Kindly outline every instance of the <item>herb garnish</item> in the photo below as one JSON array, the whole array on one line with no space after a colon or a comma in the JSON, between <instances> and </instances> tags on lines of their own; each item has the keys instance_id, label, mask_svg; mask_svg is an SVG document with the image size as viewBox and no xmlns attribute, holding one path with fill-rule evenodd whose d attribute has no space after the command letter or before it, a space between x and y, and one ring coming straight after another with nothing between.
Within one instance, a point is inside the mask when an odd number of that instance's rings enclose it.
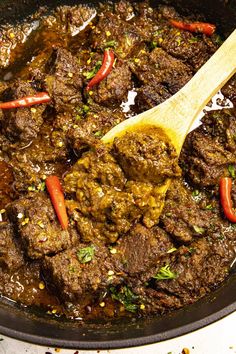
<instances>
[{"instance_id":1,"label":"herb garnish","mask_svg":"<svg viewBox=\"0 0 236 354\"><path fill-rule=\"evenodd\" d=\"M229 165L228 168L228 172L229 170L230 175L234 180L236 176L235 171L235 167L233 165Z\"/></svg>"},{"instance_id":2,"label":"herb garnish","mask_svg":"<svg viewBox=\"0 0 236 354\"><path fill-rule=\"evenodd\" d=\"M198 234L203 234L205 231L205 229L201 227L196 226L198 225L193 225L193 227L194 231Z\"/></svg>"},{"instance_id":3,"label":"herb garnish","mask_svg":"<svg viewBox=\"0 0 236 354\"><path fill-rule=\"evenodd\" d=\"M86 72L83 74L86 78L88 80L92 78L93 78L100 68L102 64L102 62L103 61L99 60L92 69L88 72Z\"/></svg>"},{"instance_id":4,"label":"herb garnish","mask_svg":"<svg viewBox=\"0 0 236 354\"><path fill-rule=\"evenodd\" d=\"M137 304L133 303L138 299L138 296L133 293L127 286L123 286L118 290L114 287L112 287L110 288L111 296L113 300L116 300L123 304L126 310L130 312L136 312L137 308L138 308Z\"/></svg>"},{"instance_id":5,"label":"herb garnish","mask_svg":"<svg viewBox=\"0 0 236 354\"><path fill-rule=\"evenodd\" d=\"M213 210L214 208L211 204L207 204L209 205L206 205L205 210Z\"/></svg>"},{"instance_id":6,"label":"herb garnish","mask_svg":"<svg viewBox=\"0 0 236 354\"><path fill-rule=\"evenodd\" d=\"M152 49L156 48L158 44L157 43L156 41L152 41L150 44L150 48Z\"/></svg>"},{"instance_id":7,"label":"herb garnish","mask_svg":"<svg viewBox=\"0 0 236 354\"><path fill-rule=\"evenodd\" d=\"M153 278L159 281L160 280L175 279L177 276L177 274L171 271L170 266L168 265L164 266L163 266L155 276L153 276Z\"/></svg>"},{"instance_id":8,"label":"herb garnish","mask_svg":"<svg viewBox=\"0 0 236 354\"><path fill-rule=\"evenodd\" d=\"M117 42L115 40L111 40L105 43L105 48L114 47L118 46L117 45Z\"/></svg>"},{"instance_id":9,"label":"herb garnish","mask_svg":"<svg viewBox=\"0 0 236 354\"><path fill-rule=\"evenodd\" d=\"M80 263L82 263L82 264L90 262L93 258L94 257L95 249L94 245L89 246L84 248L81 248L77 253L77 257Z\"/></svg>"},{"instance_id":10,"label":"herb garnish","mask_svg":"<svg viewBox=\"0 0 236 354\"><path fill-rule=\"evenodd\" d=\"M192 196L195 197L199 195L200 194L199 190L195 190L192 192Z\"/></svg>"},{"instance_id":11,"label":"herb garnish","mask_svg":"<svg viewBox=\"0 0 236 354\"><path fill-rule=\"evenodd\" d=\"M200 39L198 37L195 37L188 39L189 44L190 43L194 43L199 42Z\"/></svg>"}]
</instances>

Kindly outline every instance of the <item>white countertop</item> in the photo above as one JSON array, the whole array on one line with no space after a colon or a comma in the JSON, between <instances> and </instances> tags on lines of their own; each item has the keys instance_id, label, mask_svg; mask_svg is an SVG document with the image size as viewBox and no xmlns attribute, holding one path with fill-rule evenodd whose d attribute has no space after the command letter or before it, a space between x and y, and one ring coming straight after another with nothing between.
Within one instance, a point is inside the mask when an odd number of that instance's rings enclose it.
<instances>
[{"instance_id":1,"label":"white countertop","mask_svg":"<svg viewBox=\"0 0 236 354\"><path fill-rule=\"evenodd\" d=\"M181 354L183 348L188 348L190 354L236 354L236 311L234 313L217 322L195 332L170 340L155 344L127 349L97 351L71 350L56 348L51 348L34 345L12 339L5 336L0 336L0 354L50 354L54 354L58 353L63 354L106 354L110 353L115 354L146 354L144 353L153 354Z\"/></svg>"}]
</instances>

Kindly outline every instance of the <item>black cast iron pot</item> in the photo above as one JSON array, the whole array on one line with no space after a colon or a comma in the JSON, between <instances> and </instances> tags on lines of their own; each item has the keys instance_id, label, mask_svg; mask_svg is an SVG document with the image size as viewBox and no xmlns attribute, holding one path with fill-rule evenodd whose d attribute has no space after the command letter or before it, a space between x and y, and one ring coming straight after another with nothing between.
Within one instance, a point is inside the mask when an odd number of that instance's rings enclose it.
<instances>
[{"instance_id":1,"label":"black cast iron pot","mask_svg":"<svg viewBox=\"0 0 236 354\"><path fill-rule=\"evenodd\" d=\"M30 311L24 308L11 303L4 299L0 300L0 333L8 336L42 345L81 349L102 349L127 347L148 344L172 338L198 329L224 317L236 310L236 274L232 274L220 288L196 303L192 305L161 317L154 317L147 320L141 319L132 320L126 319L120 320L110 323L94 323L83 325L67 321L49 319L42 313ZM220 32L226 36L236 27L236 0L176 0L172 2L180 13L203 13L209 22L216 23ZM28 15L34 12L39 6L44 5L54 7L60 4L69 4L76 3L76 1L56 0L0 0L0 23L21 21Z\"/></svg>"}]
</instances>

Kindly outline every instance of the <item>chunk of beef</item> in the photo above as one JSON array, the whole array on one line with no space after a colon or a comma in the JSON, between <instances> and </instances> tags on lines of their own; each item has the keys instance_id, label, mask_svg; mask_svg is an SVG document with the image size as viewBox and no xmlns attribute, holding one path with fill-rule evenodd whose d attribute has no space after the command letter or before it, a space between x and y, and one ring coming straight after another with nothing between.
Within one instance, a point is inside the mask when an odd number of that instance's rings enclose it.
<instances>
[{"instance_id":1,"label":"chunk of beef","mask_svg":"<svg viewBox=\"0 0 236 354\"><path fill-rule=\"evenodd\" d=\"M12 184L14 180L12 171L10 167L4 160L2 162L0 159L0 210L5 208L6 205L11 201L12 189Z\"/></svg>"},{"instance_id":2,"label":"chunk of beef","mask_svg":"<svg viewBox=\"0 0 236 354\"><path fill-rule=\"evenodd\" d=\"M126 180L121 169L116 163L113 157L106 151L106 147L102 145L100 150L98 150L94 153L91 152L83 155L81 159L77 161L72 170L65 178L65 191L68 193L76 193L76 201L67 201L68 209L72 214L77 223L77 226L84 241L91 241L97 238L113 242L115 242L120 233L128 231L132 221L141 213L135 205L131 195L122 191Z\"/></svg>"},{"instance_id":3,"label":"chunk of beef","mask_svg":"<svg viewBox=\"0 0 236 354\"><path fill-rule=\"evenodd\" d=\"M177 155L175 149L172 144L162 138L157 130L153 130L145 132L141 131L133 133L127 133L123 136L114 140L113 149L114 155L128 178L137 181L150 182L158 184L163 182L166 178L180 176L181 171L177 163Z\"/></svg>"},{"instance_id":4,"label":"chunk of beef","mask_svg":"<svg viewBox=\"0 0 236 354\"><path fill-rule=\"evenodd\" d=\"M174 294L170 294L160 289L154 289L150 287L138 286L133 286L132 290L141 300L141 304L145 306L145 314L161 314L161 315L168 311L180 308L183 306L183 301L179 297Z\"/></svg>"},{"instance_id":5,"label":"chunk of beef","mask_svg":"<svg viewBox=\"0 0 236 354\"><path fill-rule=\"evenodd\" d=\"M82 177L79 181L76 194L77 202L71 201L67 201L67 206L77 224L78 229L84 241L91 241L95 239L105 240L108 243L112 243L116 241L118 237L129 231L133 223L141 218L142 214L140 208L136 205L132 194L120 191L115 188L103 186L93 181L86 179L82 182Z\"/></svg>"},{"instance_id":6,"label":"chunk of beef","mask_svg":"<svg viewBox=\"0 0 236 354\"><path fill-rule=\"evenodd\" d=\"M14 189L21 192L30 189L42 190L42 184L45 177L51 174L61 175L65 168L69 154L63 129L60 130L52 129L55 128L45 122L37 138L31 144L27 144L21 148L12 146L8 150L9 164L12 168L15 179Z\"/></svg>"},{"instance_id":7,"label":"chunk of beef","mask_svg":"<svg viewBox=\"0 0 236 354\"><path fill-rule=\"evenodd\" d=\"M135 99L135 110L140 113L145 111L153 107L158 105L163 102L170 97L171 97L171 94L165 86L161 84L157 84L154 82L150 82L150 83L142 85L141 87L137 89L137 95Z\"/></svg>"},{"instance_id":8,"label":"chunk of beef","mask_svg":"<svg viewBox=\"0 0 236 354\"><path fill-rule=\"evenodd\" d=\"M74 36L78 34L81 30L81 28L86 22L90 20L91 21L96 15L96 10L95 8L80 4L81 5L69 6L61 6L57 7L54 13L55 16L57 21L57 25L61 27L57 29L59 30L69 32L70 35Z\"/></svg>"},{"instance_id":9,"label":"chunk of beef","mask_svg":"<svg viewBox=\"0 0 236 354\"><path fill-rule=\"evenodd\" d=\"M77 235L72 231L62 230L50 201L44 193L31 193L33 194L19 199L9 205L7 209L9 217L12 221L19 236L26 253L30 258L34 259L41 258L45 255L50 254L54 254L60 251L71 247L77 240Z\"/></svg>"},{"instance_id":10,"label":"chunk of beef","mask_svg":"<svg viewBox=\"0 0 236 354\"><path fill-rule=\"evenodd\" d=\"M224 96L231 100L234 104L235 106L236 104L236 75L234 75L225 85L221 90Z\"/></svg>"},{"instance_id":11,"label":"chunk of beef","mask_svg":"<svg viewBox=\"0 0 236 354\"><path fill-rule=\"evenodd\" d=\"M115 67L107 77L103 80L102 80L98 86L93 86L95 87L91 89L94 91L94 99L98 104L102 104L108 106L112 106L116 104L120 104L123 100L127 100L128 89L131 89L131 72L128 66L124 63L120 63L118 62Z\"/></svg>"},{"instance_id":12,"label":"chunk of beef","mask_svg":"<svg viewBox=\"0 0 236 354\"><path fill-rule=\"evenodd\" d=\"M85 180L90 179L96 182L101 183L101 185L114 187L118 190L122 190L126 182L126 179L122 170L119 165L117 165L113 156L108 152L108 148L104 145L100 143L100 149L97 149L94 153L90 152L84 154L74 165L71 171L66 175L64 179L65 185L65 191L68 193L77 193L77 189L81 187L85 182Z\"/></svg>"},{"instance_id":13,"label":"chunk of beef","mask_svg":"<svg viewBox=\"0 0 236 354\"><path fill-rule=\"evenodd\" d=\"M132 25L134 26L141 37L144 41L151 41L154 32L155 33L159 28L159 16L158 11L157 11L151 7L149 2L147 1L143 1L145 2L138 2L134 4L134 10L133 15L135 15L131 20Z\"/></svg>"},{"instance_id":14,"label":"chunk of beef","mask_svg":"<svg viewBox=\"0 0 236 354\"><path fill-rule=\"evenodd\" d=\"M66 135L67 140L69 144L74 150L78 155L86 149L96 147L99 142L99 139L109 131L113 127L118 124L125 119L125 114L117 109L112 109L100 106L93 103L89 106L81 106L81 114L76 115L76 122L71 128ZM83 112L85 108L88 112L84 115Z\"/></svg>"},{"instance_id":15,"label":"chunk of beef","mask_svg":"<svg viewBox=\"0 0 236 354\"><path fill-rule=\"evenodd\" d=\"M115 43L116 54L120 59L124 59L132 56L133 51L137 45L138 47L143 40L140 34L136 27L127 21L122 19L119 14L112 13L112 10L104 9L99 15L99 19L97 24L91 35L91 41L93 48L98 49L104 50L107 46L111 40Z\"/></svg>"},{"instance_id":16,"label":"chunk of beef","mask_svg":"<svg viewBox=\"0 0 236 354\"><path fill-rule=\"evenodd\" d=\"M206 38L205 36L193 34L193 33L173 27L169 22L170 19L178 20L179 15L174 11L165 7L159 7L160 15L159 19L160 23L159 29L153 34L153 41L171 55L182 60L187 63L192 67L193 71L197 71L209 58L217 49L218 46L215 41L211 38ZM185 20L183 18L179 18L180 22Z\"/></svg>"},{"instance_id":17,"label":"chunk of beef","mask_svg":"<svg viewBox=\"0 0 236 354\"><path fill-rule=\"evenodd\" d=\"M129 19L133 17L134 13L134 9L132 5L129 1L123 0L121 0L114 4L114 12L118 14L122 20L128 21Z\"/></svg>"},{"instance_id":18,"label":"chunk of beef","mask_svg":"<svg viewBox=\"0 0 236 354\"><path fill-rule=\"evenodd\" d=\"M189 134L185 142L181 155L181 164L187 178L197 186L204 187L217 185L220 177L225 175L229 175L228 166L236 164L236 156L235 152L236 146L234 138L236 129L235 118L235 111L226 109L221 111L212 111L207 113L203 121L203 125Z\"/></svg>"},{"instance_id":19,"label":"chunk of beef","mask_svg":"<svg viewBox=\"0 0 236 354\"><path fill-rule=\"evenodd\" d=\"M187 83L190 79L192 75L191 71L188 65L184 64L181 60L174 58L170 55L160 48L156 48L148 55L146 55L141 52L133 62L130 62L130 66L133 72L138 78L142 82L147 85L157 86L158 89L164 87L171 94L175 93Z\"/></svg>"},{"instance_id":20,"label":"chunk of beef","mask_svg":"<svg viewBox=\"0 0 236 354\"><path fill-rule=\"evenodd\" d=\"M171 265L171 270L176 273L176 278L172 280L168 280L156 281L156 288L179 297L182 301L183 305L191 303L208 293L224 280L228 273L230 263L235 255L233 249L222 243L222 240L215 241L211 242L206 239L199 239L191 244L191 248L187 248L183 245L173 257L175 259ZM222 253L222 247L224 248Z\"/></svg>"},{"instance_id":21,"label":"chunk of beef","mask_svg":"<svg viewBox=\"0 0 236 354\"><path fill-rule=\"evenodd\" d=\"M92 241L95 239L100 239L111 243L116 241L118 237L129 231L133 224L142 218L143 222L147 227L151 227L158 222L158 218L160 214L163 201L163 194L159 190L159 186L155 187L150 183L127 181L122 170L114 158L109 152L106 146L100 143L100 145L93 153L92 151L85 154L77 162L64 179L65 185L65 191L73 196L75 200L67 200L67 206L69 211L75 220L83 241Z\"/></svg>"},{"instance_id":22,"label":"chunk of beef","mask_svg":"<svg viewBox=\"0 0 236 354\"><path fill-rule=\"evenodd\" d=\"M111 285L120 283L122 281L122 277L115 274L114 267L109 257L107 248L102 246L90 244L79 244L78 246L70 250L64 251L53 257L46 257L43 264L43 271L49 285L63 301L74 301L80 299L84 296L90 294L98 295L105 291ZM89 249L93 248L92 255L87 258L81 259L80 255L84 252Z\"/></svg>"},{"instance_id":23,"label":"chunk of beef","mask_svg":"<svg viewBox=\"0 0 236 354\"><path fill-rule=\"evenodd\" d=\"M5 222L0 222L0 267L9 271L14 271L23 266L24 262L23 255L21 250L15 239L14 239L12 227L9 223Z\"/></svg>"},{"instance_id":24,"label":"chunk of beef","mask_svg":"<svg viewBox=\"0 0 236 354\"><path fill-rule=\"evenodd\" d=\"M26 143L36 138L39 132L40 128L43 123L43 119L42 115L45 109L45 104L41 105L37 105L32 108L27 108L13 109L3 110L1 118L2 131L5 136L13 142L20 141ZM3 93L3 101L9 101L17 99L36 94L36 92L29 83L18 80L8 89Z\"/></svg>"},{"instance_id":25,"label":"chunk of beef","mask_svg":"<svg viewBox=\"0 0 236 354\"><path fill-rule=\"evenodd\" d=\"M176 180L172 182L171 186L167 192L165 205L161 217L161 223L163 224L163 228L178 242L184 243L192 241L196 237L204 237L207 233L210 228L210 224L209 220L212 220L214 218L214 214L212 210L202 209L200 207L192 193L192 191L186 188L186 186L181 182Z\"/></svg>"},{"instance_id":26,"label":"chunk of beef","mask_svg":"<svg viewBox=\"0 0 236 354\"><path fill-rule=\"evenodd\" d=\"M116 253L112 256L118 268L124 272L129 274L130 276L134 276L140 273L146 272L149 268L155 266L159 262L162 257L166 255L168 250L170 250L174 246L166 232L157 226L150 229L145 227L140 224L136 224L128 234L124 236L120 239L115 247Z\"/></svg>"},{"instance_id":27,"label":"chunk of beef","mask_svg":"<svg viewBox=\"0 0 236 354\"><path fill-rule=\"evenodd\" d=\"M81 92L82 86L82 82L81 73L78 66L77 59L67 50L63 48L55 48L53 52L46 65L46 71L48 74L45 79L45 88L52 98L53 99L55 108L57 112L61 112L65 111L74 112L76 107L81 104L82 100L82 96Z\"/></svg>"}]
</instances>

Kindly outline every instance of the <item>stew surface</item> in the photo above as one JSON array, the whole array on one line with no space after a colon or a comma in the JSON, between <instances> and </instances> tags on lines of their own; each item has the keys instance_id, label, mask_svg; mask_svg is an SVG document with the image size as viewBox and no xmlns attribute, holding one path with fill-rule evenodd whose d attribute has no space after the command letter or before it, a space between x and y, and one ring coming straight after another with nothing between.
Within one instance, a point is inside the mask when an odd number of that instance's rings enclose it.
<instances>
[{"instance_id":1,"label":"stew surface","mask_svg":"<svg viewBox=\"0 0 236 354\"><path fill-rule=\"evenodd\" d=\"M101 139L113 126L133 115L144 111L164 101L179 90L217 49L222 41L214 24L206 24L204 18L183 18L171 7L161 6L154 9L146 2L132 3L123 0L114 4L101 4L97 9L83 5L58 7L51 13L44 7L25 22L14 27L6 26L1 29L0 64L1 71L0 92L0 201L0 294L25 306L43 308L49 316L62 316L83 321L114 318L120 316L143 316L158 315L193 303L220 285L228 275L236 256L236 215L233 209L236 202L236 111L232 107L206 113L200 126L188 135L179 159L172 145L158 135L155 129L126 134L115 140L112 146L103 145ZM234 76L221 91L226 97L236 104L236 81ZM171 184L164 201L161 187L166 180L171 178Z\"/></svg>"}]
</instances>

